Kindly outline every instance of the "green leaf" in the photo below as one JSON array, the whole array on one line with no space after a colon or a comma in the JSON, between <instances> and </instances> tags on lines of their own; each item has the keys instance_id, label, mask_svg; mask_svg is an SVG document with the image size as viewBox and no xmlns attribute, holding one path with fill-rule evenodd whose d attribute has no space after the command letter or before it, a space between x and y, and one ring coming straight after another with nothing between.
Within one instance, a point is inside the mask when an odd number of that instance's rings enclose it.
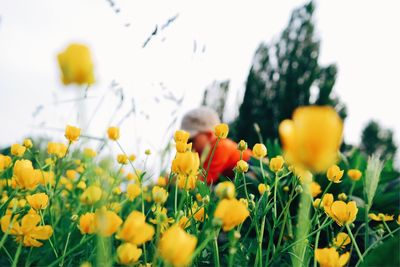
<instances>
[{"instance_id":1,"label":"green leaf","mask_svg":"<svg viewBox=\"0 0 400 267\"><path fill-rule=\"evenodd\" d=\"M397 235L389 239L377 247L370 251L364 259L360 266L400 266L400 254L398 253L400 250L400 236L398 233Z\"/></svg>"}]
</instances>

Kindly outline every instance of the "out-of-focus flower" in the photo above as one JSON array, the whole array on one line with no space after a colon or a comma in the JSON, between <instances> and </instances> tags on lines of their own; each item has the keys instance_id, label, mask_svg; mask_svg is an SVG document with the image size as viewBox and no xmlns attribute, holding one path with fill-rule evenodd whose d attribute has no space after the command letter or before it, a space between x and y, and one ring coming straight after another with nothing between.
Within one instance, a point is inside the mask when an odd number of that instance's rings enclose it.
<instances>
[{"instance_id":1,"label":"out-of-focus flower","mask_svg":"<svg viewBox=\"0 0 400 267\"><path fill-rule=\"evenodd\" d=\"M236 164L236 168L235 168L239 173L243 173L248 171L249 167L248 163L247 162L243 160L239 160Z\"/></svg>"},{"instance_id":2,"label":"out-of-focus flower","mask_svg":"<svg viewBox=\"0 0 400 267\"><path fill-rule=\"evenodd\" d=\"M144 214L138 211L132 211L127 218L124 223L122 227L118 233L117 238L136 245L139 245L151 240L154 234L154 227L145 221L146 218Z\"/></svg>"},{"instance_id":3,"label":"out-of-focus flower","mask_svg":"<svg viewBox=\"0 0 400 267\"><path fill-rule=\"evenodd\" d=\"M151 155L151 150L150 149L146 149L145 151L145 155L147 155L147 156Z\"/></svg>"},{"instance_id":4,"label":"out-of-focus flower","mask_svg":"<svg viewBox=\"0 0 400 267\"><path fill-rule=\"evenodd\" d=\"M95 216L94 225L99 234L105 237L108 237L117 232L119 228L122 223L122 219L113 211L107 210L104 206L103 208L96 211Z\"/></svg>"},{"instance_id":5,"label":"out-of-focus flower","mask_svg":"<svg viewBox=\"0 0 400 267\"><path fill-rule=\"evenodd\" d=\"M177 130L174 134L174 139L176 143L180 142L187 143L190 136L191 135L187 132L183 130Z\"/></svg>"},{"instance_id":6,"label":"out-of-focus flower","mask_svg":"<svg viewBox=\"0 0 400 267\"><path fill-rule=\"evenodd\" d=\"M23 145L23 146L27 148L28 149L32 148L33 146L32 140L28 138L26 138L25 140L24 138Z\"/></svg>"},{"instance_id":7,"label":"out-of-focus flower","mask_svg":"<svg viewBox=\"0 0 400 267\"><path fill-rule=\"evenodd\" d=\"M5 169L9 167L12 161L11 157L3 155L4 154L0 154L0 171L4 171Z\"/></svg>"},{"instance_id":8,"label":"out-of-focus flower","mask_svg":"<svg viewBox=\"0 0 400 267\"><path fill-rule=\"evenodd\" d=\"M128 162L128 156L124 154L118 154L117 157L117 162L120 164L126 165Z\"/></svg>"},{"instance_id":9,"label":"out-of-focus flower","mask_svg":"<svg viewBox=\"0 0 400 267\"><path fill-rule=\"evenodd\" d=\"M167 184L167 178L162 176L158 177L156 185L161 187L165 187Z\"/></svg>"},{"instance_id":10,"label":"out-of-focus flower","mask_svg":"<svg viewBox=\"0 0 400 267\"><path fill-rule=\"evenodd\" d=\"M350 244L351 240L347 233L343 233L345 232L342 232L338 233L336 237L335 237L333 241L333 245L338 248L345 248L346 245Z\"/></svg>"},{"instance_id":11,"label":"out-of-focus flower","mask_svg":"<svg viewBox=\"0 0 400 267\"><path fill-rule=\"evenodd\" d=\"M78 174L76 171L77 170L67 170L66 173L66 177L71 180L75 180L77 178Z\"/></svg>"},{"instance_id":12,"label":"out-of-focus flower","mask_svg":"<svg viewBox=\"0 0 400 267\"><path fill-rule=\"evenodd\" d=\"M247 142L243 141L245 140L240 140L237 147L238 147L238 150L243 152L244 151L248 148L248 146Z\"/></svg>"},{"instance_id":13,"label":"out-of-focus flower","mask_svg":"<svg viewBox=\"0 0 400 267\"><path fill-rule=\"evenodd\" d=\"M142 253L142 250L135 245L134 245L130 243L124 243L117 248L118 262L123 265L130 265L138 261Z\"/></svg>"},{"instance_id":14,"label":"out-of-focus flower","mask_svg":"<svg viewBox=\"0 0 400 267\"><path fill-rule=\"evenodd\" d=\"M341 169L336 165L332 165L328 170L326 175L327 175L328 180L334 183L340 183L344 172L343 170L339 170Z\"/></svg>"},{"instance_id":15,"label":"out-of-focus flower","mask_svg":"<svg viewBox=\"0 0 400 267\"><path fill-rule=\"evenodd\" d=\"M196 175L191 175L187 176L185 175L179 174L177 178L178 186L181 189L189 190L193 190L196 187L197 177Z\"/></svg>"},{"instance_id":16,"label":"out-of-focus flower","mask_svg":"<svg viewBox=\"0 0 400 267\"><path fill-rule=\"evenodd\" d=\"M18 157L22 157L24 154L26 150L26 147L16 143L12 145L10 150L11 154Z\"/></svg>"},{"instance_id":17,"label":"out-of-focus flower","mask_svg":"<svg viewBox=\"0 0 400 267\"><path fill-rule=\"evenodd\" d=\"M313 176L311 172L301 167L297 166L295 167L293 167L292 170L294 173L298 178L301 184L307 184L312 182L313 178Z\"/></svg>"},{"instance_id":18,"label":"out-of-focus flower","mask_svg":"<svg viewBox=\"0 0 400 267\"><path fill-rule=\"evenodd\" d=\"M191 211L196 221L203 222L205 218L207 215L206 216L204 207L199 207L197 203L198 202L195 202L192 207Z\"/></svg>"},{"instance_id":19,"label":"out-of-focus flower","mask_svg":"<svg viewBox=\"0 0 400 267\"><path fill-rule=\"evenodd\" d=\"M189 224L191 224L189 219L185 216L183 216L179 219L178 223L179 224L177 225L183 229L185 229L191 225Z\"/></svg>"},{"instance_id":20,"label":"out-of-focus flower","mask_svg":"<svg viewBox=\"0 0 400 267\"><path fill-rule=\"evenodd\" d=\"M95 224L95 213L89 212L80 216L79 224L79 228L82 234L91 234L95 232L96 231Z\"/></svg>"},{"instance_id":21,"label":"out-of-focus flower","mask_svg":"<svg viewBox=\"0 0 400 267\"><path fill-rule=\"evenodd\" d=\"M35 189L39 182L37 177L34 173L34 168L33 170L32 162L29 160L17 160L14 165L13 172L14 176L12 177L14 178L17 185L23 189Z\"/></svg>"},{"instance_id":22,"label":"out-of-focus flower","mask_svg":"<svg viewBox=\"0 0 400 267\"><path fill-rule=\"evenodd\" d=\"M162 204L167 200L168 196L168 192L163 188L158 186L154 186L152 189L152 197L155 203Z\"/></svg>"},{"instance_id":23,"label":"out-of-focus flower","mask_svg":"<svg viewBox=\"0 0 400 267\"><path fill-rule=\"evenodd\" d=\"M348 197L347 196L345 193L341 193L338 195L338 199L342 201L346 201Z\"/></svg>"},{"instance_id":24,"label":"out-of-focus flower","mask_svg":"<svg viewBox=\"0 0 400 267\"><path fill-rule=\"evenodd\" d=\"M35 169L34 172L34 174L39 183L40 184L45 186L52 185L52 186L55 185L55 176L54 172L50 171L44 171L39 169Z\"/></svg>"},{"instance_id":25,"label":"out-of-focus flower","mask_svg":"<svg viewBox=\"0 0 400 267\"><path fill-rule=\"evenodd\" d=\"M78 140L80 136L81 129L77 127L73 126L67 125L65 131L65 135L66 139L70 141L70 142L74 142Z\"/></svg>"},{"instance_id":26,"label":"out-of-focus flower","mask_svg":"<svg viewBox=\"0 0 400 267\"><path fill-rule=\"evenodd\" d=\"M350 258L350 254L351 253L347 252L339 256L339 254L336 250L336 249L332 247L333 248L328 248L318 249L315 251L315 255L316 259L320 265L322 267L344 267Z\"/></svg>"},{"instance_id":27,"label":"out-of-focus flower","mask_svg":"<svg viewBox=\"0 0 400 267\"><path fill-rule=\"evenodd\" d=\"M282 168L284 164L284 160L282 156L278 156L273 158L270 160L269 168L270 166L271 171L276 172L277 172L282 169Z\"/></svg>"},{"instance_id":28,"label":"out-of-focus flower","mask_svg":"<svg viewBox=\"0 0 400 267\"><path fill-rule=\"evenodd\" d=\"M317 172L323 172L331 166L336 163L338 156L338 150L342 140L342 135L343 125L342 121L335 110L331 107L327 106L309 106L297 108L294 112L292 120L286 120L282 121L279 127L279 131L280 135L286 155L286 158L290 164L299 165L306 169Z\"/></svg>"},{"instance_id":29,"label":"out-of-focus flower","mask_svg":"<svg viewBox=\"0 0 400 267\"><path fill-rule=\"evenodd\" d=\"M198 154L198 153L187 151L188 152L181 153L177 153L175 158L173 161L172 166L173 172L178 173L184 175L197 175L198 170L200 165L200 160Z\"/></svg>"},{"instance_id":30,"label":"out-of-focus flower","mask_svg":"<svg viewBox=\"0 0 400 267\"><path fill-rule=\"evenodd\" d=\"M229 132L229 126L227 124L223 123L219 124L214 127L214 133L217 138L223 139L227 138L227 136Z\"/></svg>"},{"instance_id":31,"label":"out-of-focus flower","mask_svg":"<svg viewBox=\"0 0 400 267\"><path fill-rule=\"evenodd\" d=\"M241 202L234 198L232 199L222 199L218 204L214 214L214 218L219 218L222 222L222 227L224 231L228 231L232 229L236 226L244 222L247 217L249 216L249 212L246 206Z\"/></svg>"},{"instance_id":32,"label":"out-of-focus flower","mask_svg":"<svg viewBox=\"0 0 400 267\"><path fill-rule=\"evenodd\" d=\"M258 159L260 159L264 158L267 154L267 149L264 144L258 143L254 145L252 151L254 157Z\"/></svg>"},{"instance_id":33,"label":"out-of-focus flower","mask_svg":"<svg viewBox=\"0 0 400 267\"><path fill-rule=\"evenodd\" d=\"M99 186L95 185L91 185L83 192L80 198L81 202L85 203L86 204L91 205L95 203L101 199L102 194L102 190Z\"/></svg>"},{"instance_id":34,"label":"out-of-focus flower","mask_svg":"<svg viewBox=\"0 0 400 267\"><path fill-rule=\"evenodd\" d=\"M314 198L319 195L322 191L321 190L321 186L316 182L312 181L311 186L310 188L312 197Z\"/></svg>"},{"instance_id":35,"label":"out-of-focus flower","mask_svg":"<svg viewBox=\"0 0 400 267\"><path fill-rule=\"evenodd\" d=\"M176 142L176 151L180 153L185 153L183 152L190 151L192 148L192 143L188 144L184 142Z\"/></svg>"},{"instance_id":36,"label":"out-of-focus flower","mask_svg":"<svg viewBox=\"0 0 400 267\"><path fill-rule=\"evenodd\" d=\"M70 44L63 53L58 54L58 62L61 69L62 75L62 82L66 85L73 83L76 83L80 85L85 84L91 85L95 82L93 71L93 63L91 57L89 48L87 46L80 44Z\"/></svg>"},{"instance_id":37,"label":"out-of-focus flower","mask_svg":"<svg viewBox=\"0 0 400 267\"><path fill-rule=\"evenodd\" d=\"M84 156L88 158L92 158L96 157L97 153L96 151L90 148L84 148L83 152Z\"/></svg>"},{"instance_id":38,"label":"out-of-focus flower","mask_svg":"<svg viewBox=\"0 0 400 267\"><path fill-rule=\"evenodd\" d=\"M216 195L220 198L222 199L225 198L230 199L234 198L236 193L235 189L235 185L232 182L228 181L223 181L225 182L221 182L216 186L215 191Z\"/></svg>"},{"instance_id":39,"label":"out-of-focus flower","mask_svg":"<svg viewBox=\"0 0 400 267\"><path fill-rule=\"evenodd\" d=\"M140 185L136 184L137 183L132 183L127 186L127 196L130 201L133 201L136 197L140 195L141 191Z\"/></svg>"},{"instance_id":40,"label":"out-of-focus flower","mask_svg":"<svg viewBox=\"0 0 400 267\"><path fill-rule=\"evenodd\" d=\"M261 195L262 195L266 192L268 193L270 189L270 186L262 183L261 182L258 186L258 190L260 194Z\"/></svg>"},{"instance_id":41,"label":"out-of-focus flower","mask_svg":"<svg viewBox=\"0 0 400 267\"><path fill-rule=\"evenodd\" d=\"M109 127L107 131L108 137L110 139L114 141L117 141L120 137L120 131L118 127Z\"/></svg>"},{"instance_id":42,"label":"out-of-focus flower","mask_svg":"<svg viewBox=\"0 0 400 267\"><path fill-rule=\"evenodd\" d=\"M368 217L372 220L377 221L390 221L394 220L394 215L389 215L381 213L376 214L372 213L369 213Z\"/></svg>"},{"instance_id":43,"label":"out-of-focus flower","mask_svg":"<svg viewBox=\"0 0 400 267\"><path fill-rule=\"evenodd\" d=\"M357 206L355 201L351 201L346 204L345 202L341 201L334 201L331 206L330 210L331 212L331 216L336 222L339 226L342 226L347 224L351 224L356 218L356 217L358 210Z\"/></svg>"},{"instance_id":44,"label":"out-of-focus flower","mask_svg":"<svg viewBox=\"0 0 400 267\"><path fill-rule=\"evenodd\" d=\"M79 181L77 185L75 186L79 189L84 190L86 189L86 183L83 181Z\"/></svg>"},{"instance_id":45,"label":"out-of-focus flower","mask_svg":"<svg viewBox=\"0 0 400 267\"><path fill-rule=\"evenodd\" d=\"M24 216L21 221L21 225L17 220L17 216L14 217L10 227L11 219L11 215L6 215L1 218L1 229L5 234L8 230L10 234L15 236L17 242L21 242L24 246L31 247L39 247L43 245L43 244L37 240L46 240L50 238L53 233L52 227L48 225L36 226L40 223L41 217L35 212L30 212Z\"/></svg>"},{"instance_id":46,"label":"out-of-focus flower","mask_svg":"<svg viewBox=\"0 0 400 267\"><path fill-rule=\"evenodd\" d=\"M65 144L61 143L49 142L47 148L48 154L57 156L57 157L61 158L65 156L67 151L67 147Z\"/></svg>"},{"instance_id":47,"label":"out-of-focus flower","mask_svg":"<svg viewBox=\"0 0 400 267\"><path fill-rule=\"evenodd\" d=\"M196 246L197 242L197 238L187 233L179 226L175 225L168 229L162 236L159 243L159 251L162 258L167 262L175 266L185 266L190 264L191 258Z\"/></svg>"},{"instance_id":48,"label":"out-of-focus flower","mask_svg":"<svg viewBox=\"0 0 400 267\"><path fill-rule=\"evenodd\" d=\"M351 180L356 181L357 181L361 178L362 174L358 169L351 169L349 170L348 170L347 174Z\"/></svg>"},{"instance_id":49,"label":"out-of-focus flower","mask_svg":"<svg viewBox=\"0 0 400 267\"><path fill-rule=\"evenodd\" d=\"M45 209L47 207L49 199L47 195L44 193L38 193L36 194L27 196L26 199L29 204L33 209L37 210L41 209Z\"/></svg>"}]
</instances>

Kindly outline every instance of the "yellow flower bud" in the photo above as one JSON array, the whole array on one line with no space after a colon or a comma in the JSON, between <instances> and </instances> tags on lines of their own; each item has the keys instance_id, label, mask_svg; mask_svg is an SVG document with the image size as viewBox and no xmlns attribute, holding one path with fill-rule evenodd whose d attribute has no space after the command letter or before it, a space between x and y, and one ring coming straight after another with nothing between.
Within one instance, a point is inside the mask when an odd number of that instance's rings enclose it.
<instances>
[{"instance_id":1,"label":"yellow flower bud","mask_svg":"<svg viewBox=\"0 0 400 267\"><path fill-rule=\"evenodd\" d=\"M99 186L93 185L91 185L83 192L80 198L81 202L85 203L86 204L91 205L95 203L101 199L102 194L102 190Z\"/></svg>"},{"instance_id":2,"label":"yellow flower bud","mask_svg":"<svg viewBox=\"0 0 400 267\"><path fill-rule=\"evenodd\" d=\"M58 54L58 61L62 74L62 82L66 85L73 83L76 83L80 85L85 84L90 85L95 82L93 71L93 63L91 57L89 48L87 46L80 44L70 44L63 53Z\"/></svg>"},{"instance_id":3,"label":"yellow flower bud","mask_svg":"<svg viewBox=\"0 0 400 267\"><path fill-rule=\"evenodd\" d=\"M13 144L11 147L11 154L18 157L22 157L24 154L26 150L26 147L23 146L19 144Z\"/></svg>"},{"instance_id":4,"label":"yellow flower bud","mask_svg":"<svg viewBox=\"0 0 400 267\"><path fill-rule=\"evenodd\" d=\"M61 158L65 156L67 151L67 147L65 144L61 143L59 143L49 142L47 148L48 154L57 156L57 157Z\"/></svg>"},{"instance_id":5,"label":"yellow flower bud","mask_svg":"<svg viewBox=\"0 0 400 267\"><path fill-rule=\"evenodd\" d=\"M235 197L236 192L235 191L235 187L233 183L229 181L224 181L226 182L221 182L216 186L215 191L217 196L222 199L223 198L231 199Z\"/></svg>"},{"instance_id":6,"label":"yellow flower bud","mask_svg":"<svg viewBox=\"0 0 400 267\"><path fill-rule=\"evenodd\" d=\"M70 141L71 142L77 141L79 139L81 130L80 128L68 125L67 124L65 131L65 135L66 139Z\"/></svg>"},{"instance_id":7,"label":"yellow flower bud","mask_svg":"<svg viewBox=\"0 0 400 267\"><path fill-rule=\"evenodd\" d=\"M269 168L270 166L271 171L276 172L277 172L281 169L282 169L284 162L284 160L282 156L278 156L273 158L270 160Z\"/></svg>"},{"instance_id":8,"label":"yellow flower bud","mask_svg":"<svg viewBox=\"0 0 400 267\"><path fill-rule=\"evenodd\" d=\"M214 131L216 137L221 139L225 139L227 136L229 132L229 126L227 124L223 123L222 123L215 126Z\"/></svg>"},{"instance_id":9,"label":"yellow flower bud","mask_svg":"<svg viewBox=\"0 0 400 267\"><path fill-rule=\"evenodd\" d=\"M346 201L348 197L347 196L345 193L341 193L338 195L338 199L344 201Z\"/></svg>"},{"instance_id":10,"label":"yellow flower bud","mask_svg":"<svg viewBox=\"0 0 400 267\"><path fill-rule=\"evenodd\" d=\"M10 166L12 161L11 157L0 154L0 171L3 171Z\"/></svg>"},{"instance_id":11,"label":"yellow flower bud","mask_svg":"<svg viewBox=\"0 0 400 267\"><path fill-rule=\"evenodd\" d=\"M177 142L176 145L176 151L180 153L185 153L183 152L190 151L192 146L191 142L190 144L189 144L182 142Z\"/></svg>"},{"instance_id":12,"label":"yellow flower bud","mask_svg":"<svg viewBox=\"0 0 400 267\"><path fill-rule=\"evenodd\" d=\"M263 184L261 182L258 186L258 190L260 194L261 195L262 195L266 192L268 193L270 189L269 185Z\"/></svg>"},{"instance_id":13,"label":"yellow flower bud","mask_svg":"<svg viewBox=\"0 0 400 267\"><path fill-rule=\"evenodd\" d=\"M238 150L241 151L245 151L248 147L247 143L243 140L240 140L239 144L238 142Z\"/></svg>"},{"instance_id":14,"label":"yellow flower bud","mask_svg":"<svg viewBox=\"0 0 400 267\"><path fill-rule=\"evenodd\" d=\"M152 196L155 203L161 204L165 203L168 197L168 192L163 188L158 186L154 186L152 190Z\"/></svg>"},{"instance_id":15,"label":"yellow flower bud","mask_svg":"<svg viewBox=\"0 0 400 267\"><path fill-rule=\"evenodd\" d=\"M145 151L145 155L147 155L147 156L151 155L151 150L150 149L146 149Z\"/></svg>"},{"instance_id":16,"label":"yellow flower bud","mask_svg":"<svg viewBox=\"0 0 400 267\"><path fill-rule=\"evenodd\" d=\"M243 173L248 171L249 167L249 166L247 162L243 160L239 160L236 165L236 171L240 172L238 173Z\"/></svg>"},{"instance_id":17,"label":"yellow flower bud","mask_svg":"<svg viewBox=\"0 0 400 267\"><path fill-rule=\"evenodd\" d=\"M35 175L35 170L33 169L32 162L28 160L17 160L14 165L13 172L14 177L14 181L15 181L17 186L21 187L23 189L35 189L39 183L39 180L37 175Z\"/></svg>"},{"instance_id":18,"label":"yellow flower bud","mask_svg":"<svg viewBox=\"0 0 400 267\"><path fill-rule=\"evenodd\" d=\"M161 176L157 179L157 183L155 183L159 186L164 187L167 185L167 178L162 176Z\"/></svg>"},{"instance_id":19,"label":"yellow flower bud","mask_svg":"<svg viewBox=\"0 0 400 267\"><path fill-rule=\"evenodd\" d=\"M38 194L31 195L26 197L27 200L29 204L33 209L37 210L41 209L45 209L47 207L49 199L47 195L44 193L36 193Z\"/></svg>"},{"instance_id":20,"label":"yellow flower bud","mask_svg":"<svg viewBox=\"0 0 400 267\"><path fill-rule=\"evenodd\" d=\"M110 139L114 141L117 141L120 137L120 132L118 127L109 127L107 131L108 137Z\"/></svg>"},{"instance_id":21,"label":"yellow flower bud","mask_svg":"<svg viewBox=\"0 0 400 267\"><path fill-rule=\"evenodd\" d=\"M130 265L138 261L142 253L142 249L138 248L137 247L137 246L130 243L124 243L117 248L118 262L123 265Z\"/></svg>"},{"instance_id":22,"label":"yellow flower bud","mask_svg":"<svg viewBox=\"0 0 400 267\"><path fill-rule=\"evenodd\" d=\"M267 149L264 144L262 144L258 143L254 145L252 151L254 157L258 159L260 159L264 158L267 154Z\"/></svg>"},{"instance_id":23,"label":"yellow flower bud","mask_svg":"<svg viewBox=\"0 0 400 267\"><path fill-rule=\"evenodd\" d=\"M333 165L328 169L327 174L327 176L328 180L334 183L340 183L344 172L345 171L341 170L340 169L337 165Z\"/></svg>"},{"instance_id":24,"label":"yellow flower bud","mask_svg":"<svg viewBox=\"0 0 400 267\"><path fill-rule=\"evenodd\" d=\"M23 146L24 146L28 149L32 148L33 146L32 140L30 139L25 139L23 142Z\"/></svg>"},{"instance_id":25,"label":"yellow flower bud","mask_svg":"<svg viewBox=\"0 0 400 267\"><path fill-rule=\"evenodd\" d=\"M219 218L222 222L222 227L224 231L229 231L238 225L244 222L249 215L249 211L248 211L246 206L241 202L234 198L232 199L222 199L218 204L214 214L214 218Z\"/></svg>"},{"instance_id":26,"label":"yellow flower bud","mask_svg":"<svg viewBox=\"0 0 400 267\"><path fill-rule=\"evenodd\" d=\"M361 178L362 174L361 171L360 171L356 169L351 169L349 170L348 170L347 174L351 180L356 181L357 181Z\"/></svg>"},{"instance_id":27,"label":"yellow flower bud","mask_svg":"<svg viewBox=\"0 0 400 267\"><path fill-rule=\"evenodd\" d=\"M96 157L97 153L96 151L90 148L85 148L83 152L84 156L89 158L93 158Z\"/></svg>"},{"instance_id":28,"label":"yellow flower bud","mask_svg":"<svg viewBox=\"0 0 400 267\"><path fill-rule=\"evenodd\" d=\"M321 187L317 182L312 181L311 183L311 187L310 188L312 197L314 198L320 194L322 192Z\"/></svg>"},{"instance_id":29,"label":"yellow flower bud","mask_svg":"<svg viewBox=\"0 0 400 267\"><path fill-rule=\"evenodd\" d=\"M177 131L176 131L174 135L174 139L176 143L180 142L187 143L190 136L191 135L187 132L183 130L179 130Z\"/></svg>"},{"instance_id":30,"label":"yellow flower bud","mask_svg":"<svg viewBox=\"0 0 400 267\"><path fill-rule=\"evenodd\" d=\"M138 196L140 195L141 191L141 189L139 185L135 183L131 184L130 183L127 187L127 195L129 200L132 201Z\"/></svg>"},{"instance_id":31,"label":"yellow flower bud","mask_svg":"<svg viewBox=\"0 0 400 267\"><path fill-rule=\"evenodd\" d=\"M126 165L128 162L128 157L124 154L121 154L117 155L117 162L123 165Z\"/></svg>"},{"instance_id":32,"label":"yellow flower bud","mask_svg":"<svg viewBox=\"0 0 400 267\"><path fill-rule=\"evenodd\" d=\"M134 161L136 160L136 155L132 154L130 155L129 156L129 161L133 162Z\"/></svg>"}]
</instances>

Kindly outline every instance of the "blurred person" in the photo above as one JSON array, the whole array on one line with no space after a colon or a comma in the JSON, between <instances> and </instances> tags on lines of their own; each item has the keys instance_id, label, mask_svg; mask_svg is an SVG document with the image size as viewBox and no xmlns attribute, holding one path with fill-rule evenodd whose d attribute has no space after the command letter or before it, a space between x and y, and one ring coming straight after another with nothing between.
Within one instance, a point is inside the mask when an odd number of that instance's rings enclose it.
<instances>
[{"instance_id":1,"label":"blurred person","mask_svg":"<svg viewBox=\"0 0 400 267\"><path fill-rule=\"evenodd\" d=\"M199 153L204 170L207 171L208 164L212 153L213 148L216 144L217 138L214 133L214 127L221 123L218 115L215 110L205 106L201 106L186 113L183 118L181 124L181 129L190 133L190 137L189 142L192 142L192 146L193 150ZM213 155L206 179L208 184L215 184L221 175L233 178L234 174L233 170L240 159L240 152L237 147L237 143L228 138L224 139L220 139ZM248 149L243 152L242 159L246 161L249 161L252 152Z\"/></svg>"}]
</instances>

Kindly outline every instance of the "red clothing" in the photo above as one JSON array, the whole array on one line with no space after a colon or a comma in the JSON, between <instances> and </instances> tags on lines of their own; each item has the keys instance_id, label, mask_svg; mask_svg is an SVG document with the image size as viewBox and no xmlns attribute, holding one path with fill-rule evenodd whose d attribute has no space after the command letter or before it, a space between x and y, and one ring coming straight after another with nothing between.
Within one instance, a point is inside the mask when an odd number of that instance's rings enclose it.
<instances>
[{"instance_id":1,"label":"red clothing","mask_svg":"<svg viewBox=\"0 0 400 267\"><path fill-rule=\"evenodd\" d=\"M215 150L214 155L211 162L207 177L207 182L208 184L217 182L220 175L227 176L233 179L233 170L237 163L240 159L240 152L237 148L237 143L229 139L221 139L218 144ZM216 141L212 145L209 153L203 165L204 170L206 171L211 154ZM250 160L251 154L251 150L247 150L243 152L242 159L246 161Z\"/></svg>"}]
</instances>

